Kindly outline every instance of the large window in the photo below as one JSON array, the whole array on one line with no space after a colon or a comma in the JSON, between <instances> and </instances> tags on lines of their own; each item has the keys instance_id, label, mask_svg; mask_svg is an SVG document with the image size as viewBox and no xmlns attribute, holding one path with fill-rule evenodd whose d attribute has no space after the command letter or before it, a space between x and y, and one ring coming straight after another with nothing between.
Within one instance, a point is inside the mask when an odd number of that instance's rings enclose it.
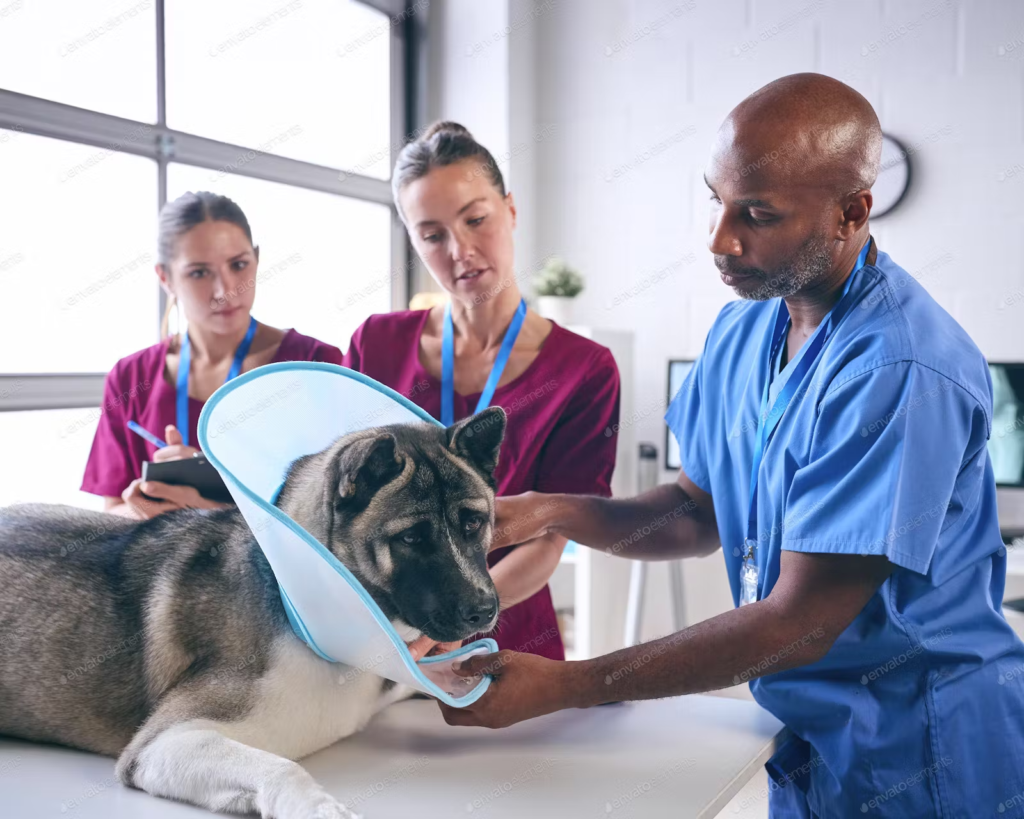
<instances>
[{"instance_id":1,"label":"large window","mask_svg":"<svg viewBox=\"0 0 1024 819\"><path fill-rule=\"evenodd\" d=\"M0 445L5 463L40 464L37 471L0 484L0 505L22 500L71 502L98 508L100 500L77 492L99 411L103 377L117 359L157 341L164 302L154 271L156 214L163 203L190 189L226 193L245 210L261 253L254 316L271 325L294 328L345 349L354 330L367 315L407 303L406 242L391 203L389 176L394 154L408 129L406 34L418 7L403 0L84 0L0 0L0 284Z\"/></svg>"}]
</instances>

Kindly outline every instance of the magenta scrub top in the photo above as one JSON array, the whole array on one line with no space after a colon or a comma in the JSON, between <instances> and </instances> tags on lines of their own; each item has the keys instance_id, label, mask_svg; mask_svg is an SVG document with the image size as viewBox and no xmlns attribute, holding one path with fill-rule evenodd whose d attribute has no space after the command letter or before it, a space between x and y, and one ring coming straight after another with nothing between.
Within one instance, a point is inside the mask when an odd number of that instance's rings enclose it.
<instances>
[{"instance_id":1,"label":"magenta scrub top","mask_svg":"<svg viewBox=\"0 0 1024 819\"><path fill-rule=\"evenodd\" d=\"M611 351L554 323L537 356L524 373L495 391L491 406L503 406L509 419L495 475L499 496L531 491L610 496L619 417L619 375ZM405 396L434 417L440 417L441 385L419 361L419 340L430 311L422 310L373 315L356 330L343 364L373 378ZM564 650L549 589L547 585L530 598L502 612L492 636L501 647L556 659L564 659ZM454 394L454 418L458 420L473 413L480 396ZM488 555L491 567L512 550L502 549Z\"/></svg>"},{"instance_id":2,"label":"magenta scrub top","mask_svg":"<svg viewBox=\"0 0 1024 819\"><path fill-rule=\"evenodd\" d=\"M169 344L169 339L119 360L106 378L100 419L81 487L82 491L104 496L120 496L133 480L141 477L142 460L151 460L157 448L126 428L127 420L133 420L163 440L166 424L176 424L176 388L163 377ZM317 361L340 364L343 357L339 349L290 329L285 333L272 362L297 361ZM197 424L204 402L189 397L189 442L198 442Z\"/></svg>"}]
</instances>

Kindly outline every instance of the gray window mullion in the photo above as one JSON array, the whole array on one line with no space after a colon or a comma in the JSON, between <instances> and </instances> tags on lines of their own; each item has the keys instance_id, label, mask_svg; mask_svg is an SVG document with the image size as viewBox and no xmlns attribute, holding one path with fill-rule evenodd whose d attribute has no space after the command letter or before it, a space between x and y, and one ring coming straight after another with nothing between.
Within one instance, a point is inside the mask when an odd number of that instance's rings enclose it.
<instances>
[{"instance_id":1,"label":"gray window mullion","mask_svg":"<svg viewBox=\"0 0 1024 819\"><path fill-rule=\"evenodd\" d=\"M102 402L105 374L0 374L0 412L90 407L99 407Z\"/></svg>"}]
</instances>

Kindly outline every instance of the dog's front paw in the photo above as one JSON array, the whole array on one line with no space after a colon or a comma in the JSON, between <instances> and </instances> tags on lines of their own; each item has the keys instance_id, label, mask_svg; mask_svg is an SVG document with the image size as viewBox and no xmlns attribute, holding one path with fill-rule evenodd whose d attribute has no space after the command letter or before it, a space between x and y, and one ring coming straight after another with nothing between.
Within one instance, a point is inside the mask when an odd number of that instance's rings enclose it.
<instances>
[{"instance_id":1,"label":"dog's front paw","mask_svg":"<svg viewBox=\"0 0 1024 819\"><path fill-rule=\"evenodd\" d=\"M313 819L363 819L363 816L347 808L345 805L326 794L323 794L323 800L317 805L309 816Z\"/></svg>"}]
</instances>

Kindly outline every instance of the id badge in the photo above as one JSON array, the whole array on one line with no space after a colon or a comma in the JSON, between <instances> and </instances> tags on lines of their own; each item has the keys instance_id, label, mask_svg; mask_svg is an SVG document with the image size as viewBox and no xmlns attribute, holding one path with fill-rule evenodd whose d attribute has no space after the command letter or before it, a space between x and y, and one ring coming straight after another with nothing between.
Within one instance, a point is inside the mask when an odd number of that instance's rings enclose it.
<instances>
[{"instance_id":1,"label":"id badge","mask_svg":"<svg viewBox=\"0 0 1024 819\"><path fill-rule=\"evenodd\" d=\"M740 572L740 606L746 605L757 601L758 585L759 574L754 554L749 541L745 545L745 552Z\"/></svg>"}]
</instances>

